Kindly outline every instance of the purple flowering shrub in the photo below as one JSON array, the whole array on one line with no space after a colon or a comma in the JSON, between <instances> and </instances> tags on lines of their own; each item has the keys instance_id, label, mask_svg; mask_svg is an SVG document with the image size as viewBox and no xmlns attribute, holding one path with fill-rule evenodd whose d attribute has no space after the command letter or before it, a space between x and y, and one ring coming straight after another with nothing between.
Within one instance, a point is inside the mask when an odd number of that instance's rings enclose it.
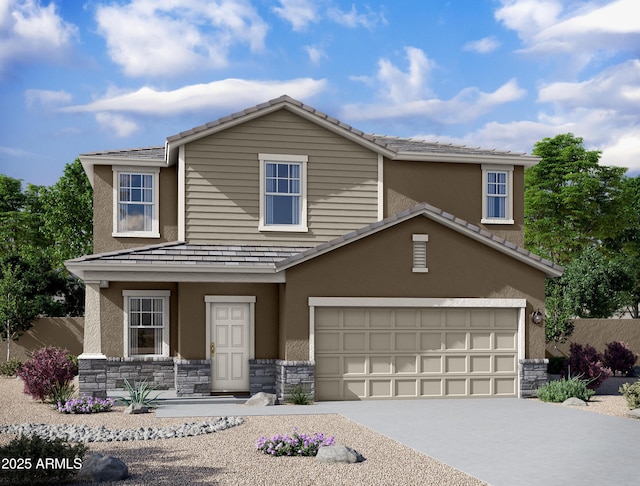
<instances>
[{"instance_id":1,"label":"purple flowering shrub","mask_svg":"<svg viewBox=\"0 0 640 486\"><path fill-rule=\"evenodd\" d=\"M589 345L584 346L573 342L570 346L570 356L567 362L568 368L568 373L573 377L577 377L587 381L587 389L595 390L601 385L603 381L611 375L611 370L603 364L603 359L601 354L597 352L595 348Z\"/></svg>"},{"instance_id":2,"label":"purple flowering shrub","mask_svg":"<svg viewBox=\"0 0 640 486\"><path fill-rule=\"evenodd\" d=\"M638 357L633 352L625 342L612 342L606 344L606 349L604 353L603 360L605 365L610 368L614 375L619 371L623 377L631 374Z\"/></svg>"},{"instance_id":3,"label":"purple flowering shrub","mask_svg":"<svg viewBox=\"0 0 640 486\"><path fill-rule=\"evenodd\" d=\"M54 406L55 410L64 413L83 414L90 413L109 412L114 404L114 398L109 398L105 399L83 396L83 397L71 399L64 402L58 402L56 406Z\"/></svg>"},{"instance_id":4,"label":"purple flowering shrub","mask_svg":"<svg viewBox=\"0 0 640 486\"><path fill-rule=\"evenodd\" d=\"M256 448L265 454L273 456L315 456L320 447L334 444L334 436L326 437L323 433L305 434L300 434L294 427L292 434L283 436L279 434L271 438L260 437L256 444Z\"/></svg>"},{"instance_id":5,"label":"purple flowering shrub","mask_svg":"<svg viewBox=\"0 0 640 486\"><path fill-rule=\"evenodd\" d=\"M30 360L23 364L17 373L24 383L24 393L29 395L37 400L44 401L53 395L55 387L65 386L70 383L78 372L77 365L67 357L67 351L54 347L44 347L34 352Z\"/></svg>"}]
</instances>

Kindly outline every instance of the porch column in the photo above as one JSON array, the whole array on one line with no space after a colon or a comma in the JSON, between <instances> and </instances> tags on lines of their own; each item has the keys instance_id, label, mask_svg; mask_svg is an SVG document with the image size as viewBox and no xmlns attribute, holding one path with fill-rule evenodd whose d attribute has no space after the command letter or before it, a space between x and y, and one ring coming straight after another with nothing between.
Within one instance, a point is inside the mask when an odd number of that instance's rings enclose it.
<instances>
[{"instance_id":1,"label":"porch column","mask_svg":"<svg viewBox=\"0 0 640 486\"><path fill-rule=\"evenodd\" d=\"M106 357L102 352L101 344L100 305L100 282L85 281L86 292L85 297L85 315L84 332L83 353L78 356L78 363L79 373L78 378L80 395L88 395L105 399L107 395Z\"/></svg>"},{"instance_id":2,"label":"porch column","mask_svg":"<svg viewBox=\"0 0 640 486\"><path fill-rule=\"evenodd\" d=\"M101 331L100 316L101 312L100 303L100 282L86 281L85 284L86 289L85 296L85 308L84 331L83 352L80 358L88 359L105 358L102 353L101 342Z\"/></svg>"}]
</instances>

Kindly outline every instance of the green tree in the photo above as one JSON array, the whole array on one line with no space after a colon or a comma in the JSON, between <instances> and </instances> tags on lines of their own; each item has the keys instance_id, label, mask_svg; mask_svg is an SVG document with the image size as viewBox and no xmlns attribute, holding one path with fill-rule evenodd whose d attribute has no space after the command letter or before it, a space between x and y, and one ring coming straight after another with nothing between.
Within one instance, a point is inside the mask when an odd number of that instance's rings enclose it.
<instances>
[{"instance_id":1,"label":"green tree","mask_svg":"<svg viewBox=\"0 0 640 486\"><path fill-rule=\"evenodd\" d=\"M629 300L627 290L631 283L627 270L619 261L609 258L596 248L587 248L567 266L561 280L568 309L574 316L585 318L609 318L625 307Z\"/></svg>"},{"instance_id":2,"label":"green tree","mask_svg":"<svg viewBox=\"0 0 640 486\"><path fill-rule=\"evenodd\" d=\"M545 328L545 339L547 343L553 342L556 356L557 354L557 343L564 343L573 332L574 328L574 315L571 310L565 295L565 287L559 279L547 279L545 291L546 295L545 304L546 309Z\"/></svg>"},{"instance_id":3,"label":"green tree","mask_svg":"<svg viewBox=\"0 0 640 486\"><path fill-rule=\"evenodd\" d=\"M93 190L78 158L74 162L66 165L62 177L52 186L45 189L40 198L44 223L44 231L49 239L53 242L52 255L54 259L54 265L62 267L65 260L92 253L93 244L92 240L93 218L93 211L92 206Z\"/></svg>"},{"instance_id":4,"label":"green tree","mask_svg":"<svg viewBox=\"0 0 640 486\"><path fill-rule=\"evenodd\" d=\"M532 153L541 157L541 162L525 171L525 245L528 249L557 263L567 265L587 247L597 246L604 241L615 239L621 228L627 228L633 217L627 200L628 194L624 186L626 168L603 166L599 164L600 150L587 151L583 145L583 139L568 133L545 139L536 143Z\"/></svg>"}]
</instances>

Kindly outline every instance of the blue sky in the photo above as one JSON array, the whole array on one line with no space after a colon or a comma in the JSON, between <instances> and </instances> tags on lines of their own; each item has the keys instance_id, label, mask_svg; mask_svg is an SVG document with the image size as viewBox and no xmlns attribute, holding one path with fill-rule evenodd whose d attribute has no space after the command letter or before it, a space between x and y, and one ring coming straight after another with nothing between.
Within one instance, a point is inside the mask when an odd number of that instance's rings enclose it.
<instances>
[{"instance_id":1,"label":"blue sky","mask_svg":"<svg viewBox=\"0 0 640 486\"><path fill-rule=\"evenodd\" d=\"M81 153L164 144L166 137L279 96L286 93L365 132L530 153L536 140L569 132L584 138L587 148L603 150L602 163L629 167L631 176L640 174L640 18L637 0L393 0L349 1L333 0L0 0L0 172L29 183L51 185L61 176L64 167Z\"/></svg>"}]
</instances>

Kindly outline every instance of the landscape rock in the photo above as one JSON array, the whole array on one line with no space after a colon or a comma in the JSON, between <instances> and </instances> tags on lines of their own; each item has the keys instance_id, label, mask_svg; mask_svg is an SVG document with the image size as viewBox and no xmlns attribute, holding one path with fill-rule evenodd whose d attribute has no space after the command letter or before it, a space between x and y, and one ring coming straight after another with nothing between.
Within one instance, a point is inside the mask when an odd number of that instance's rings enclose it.
<instances>
[{"instance_id":1,"label":"landscape rock","mask_svg":"<svg viewBox=\"0 0 640 486\"><path fill-rule=\"evenodd\" d=\"M254 395L247 400L244 405L247 406L272 406L276 404L276 395L263 392L259 392Z\"/></svg>"},{"instance_id":2,"label":"landscape rock","mask_svg":"<svg viewBox=\"0 0 640 486\"><path fill-rule=\"evenodd\" d=\"M116 481L126 479L129 475L128 468L126 464L118 458L111 456L105 456L99 453L88 453L83 460L82 467L78 473L77 478L83 480L100 482L111 481Z\"/></svg>"},{"instance_id":3,"label":"landscape rock","mask_svg":"<svg viewBox=\"0 0 640 486\"><path fill-rule=\"evenodd\" d=\"M364 459L358 452L351 448L341 444L335 444L328 446L323 446L319 448L316 457L316 461L323 463L346 463L350 464L363 461Z\"/></svg>"},{"instance_id":4,"label":"landscape rock","mask_svg":"<svg viewBox=\"0 0 640 486\"><path fill-rule=\"evenodd\" d=\"M564 401L562 404L566 406L587 406L586 402L580 399L575 397L571 397Z\"/></svg>"},{"instance_id":5,"label":"landscape rock","mask_svg":"<svg viewBox=\"0 0 640 486\"><path fill-rule=\"evenodd\" d=\"M631 418L640 419L640 408L636 408L627 412L627 416Z\"/></svg>"},{"instance_id":6,"label":"landscape rock","mask_svg":"<svg viewBox=\"0 0 640 486\"><path fill-rule=\"evenodd\" d=\"M124 411L125 414L138 414L147 413L149 412L149 408L147 406L139 404L131 403Z\"/></svg>"}]
</instances>

